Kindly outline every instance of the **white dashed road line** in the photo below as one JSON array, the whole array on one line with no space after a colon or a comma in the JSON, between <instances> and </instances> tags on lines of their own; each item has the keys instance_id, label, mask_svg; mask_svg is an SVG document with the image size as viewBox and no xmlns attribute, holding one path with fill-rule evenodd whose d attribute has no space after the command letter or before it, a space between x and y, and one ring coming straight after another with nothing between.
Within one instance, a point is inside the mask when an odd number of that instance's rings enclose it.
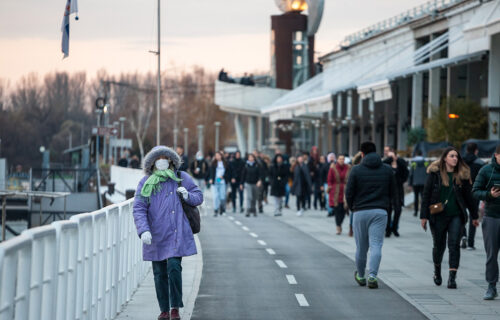
<instances>
[{"instance_id":1,"label":"white dashed road line","mask_svg":"<svg viewBox=\"0 0 500 320\"><path fill-rule=\"evenodd\" d=\"M286 264L281 260L275 260L275 261L280 268L287 268Z\"/></svg>"},{"instance_id":2,"label":"white dashed road line","mask_svg":"<svg viewBox=\"0 0 500 320\"><path fill-rule=\"evenodd\" d=\"M252 232L250 233L249 233L252 237L257 238L258 238L258 235Z\"/></svg>"},{"instance_id":3,"label":"white dashed road line","mask_svg":"<svg viewBox=\"0 0 500 320\"><path fill-rule=\"evenodd\" d=\"M266 246L267 245L265 241L261 240L258 240L258 243L263 246Z\"/></svg>"},{"instance_id":4,"label":"white dashed road line","mask_svg":"<svg viewBox=\"0 0 500 320\"><path fill-rule=\"evenodd\" d=\"M249 231L249 228L245 226L242 226L242 229L245 231Z\"/></svg>"},{"instance_id":5,"label":"white dashed road line","mask_svg":"<svg viewBox=\"0 0 500 320\"><path fill-rule=\"evenodd\" d=\"M287 280L289 284L293 285L297 284L297 282L294 276L295 275L286 275Z\"/></svg>"},{"instance_id":6,"label":"white dashed road line","mask_svg":"<svg viewBox=\"0 0 500 320\"><path fill-rule=\"evenodd\" d=\"M309 305L309 304L306 299L304 295L302 294L295 294L296 298L298 302L301 307L308 307Z\"/></svg>"},{"instance_id":7,"label":"white dashed road line","mask_svg":"<svg viewBox=\"0 0 500 320\"><path fill-rule=\"evenodd\" d=\"M273 249L269 248L267 248L266 251L271 255L275 255L276 253Z\"/></svg>"},{"instance_id":8,"label":"white dashed road line","mask_svg":"<svg viewBox=\"0 0 500 320\"><path fill-rule=\"evenodd\" d=\"M236 223L234 224L241 225L242 225L242 223L238 221L233 221Z\"/></svg>"}]
</instances>

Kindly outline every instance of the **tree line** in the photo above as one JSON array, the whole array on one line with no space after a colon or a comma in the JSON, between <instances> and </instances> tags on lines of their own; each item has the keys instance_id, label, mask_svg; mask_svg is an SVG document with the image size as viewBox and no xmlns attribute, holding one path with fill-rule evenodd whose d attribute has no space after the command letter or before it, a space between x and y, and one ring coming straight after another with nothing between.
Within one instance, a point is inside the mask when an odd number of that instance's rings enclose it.
<instances>
[{"instance_id":1,"label":"tree line","mask_svg":"<svg viewBox=\"0 0 500 320\"><path fill-rule=\"evenodd\" d=\"M39 150L42 145L50 151L51 162L63 165L69 161L62 152L69 147L70 136L73 147L82 144L87 144L91 136L91 128L96 125L95 102L96 98L106 96L110 107L109 122L118 121L120 117L125 117L124 134L125 138L131 138L133 142L132 152L141 157L156 144L156 75L151 73L124 73L117 75L111 75L102 70L91 80L85 72L68 73L64 72L54 72L46 74L42 77L35 73L24 76L19 81L12 85L0 78L0 157L6 157L10 166L20 164L26 167L41 167L42 157ZM197 125L204 124L204 152L213 151L215 132L214 122L219 120L222 124L220 132L222 146L227 139L232 139L234 134L233 122L230 115L221 111L214 103L214 82L216 75L206 71L201 67L195 67L191 70L172 75L165 72L162 76L162 105L160 123L161 144L173 146L174 128L178 129L177 145L183 145L184 141L183 129L188 128L188 153L193 156L198 147L197 134Z\"/></svg>"}]
</instances>

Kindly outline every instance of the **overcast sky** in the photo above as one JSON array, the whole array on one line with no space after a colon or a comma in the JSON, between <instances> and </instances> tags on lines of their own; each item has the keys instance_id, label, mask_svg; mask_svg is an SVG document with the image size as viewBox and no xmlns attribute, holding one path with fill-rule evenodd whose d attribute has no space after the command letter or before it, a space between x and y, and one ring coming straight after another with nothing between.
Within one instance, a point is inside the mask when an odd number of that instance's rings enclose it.
<instances>
[{"instance_id":1,"label":"overcast sky","mask_svg":"<svg viewBox=\"0 0 500 320\"><path fill-rule=\"evenodd\" d=\"M13 82L30 72L44 73L55 70L78 71L85 70L92 77L98 69L104 68L114 74L130 71L148 72L156 69L156 59L148 50L156 50L156 0L79 0L79 21L71 20L69 57L63 61L60 47L61 37L61 24L66 0L0 0L0 77ZM199 64L215 72L222 67L237 75L245 71L268 71L270 62L270 15L280 14L274 0L162 0L162 68L175 73ZM316 37L316 50L322 54L328 53L348 34L422 4L425 0L325 0L325 8L322 22Z\"/></svg>"}]
</instances>

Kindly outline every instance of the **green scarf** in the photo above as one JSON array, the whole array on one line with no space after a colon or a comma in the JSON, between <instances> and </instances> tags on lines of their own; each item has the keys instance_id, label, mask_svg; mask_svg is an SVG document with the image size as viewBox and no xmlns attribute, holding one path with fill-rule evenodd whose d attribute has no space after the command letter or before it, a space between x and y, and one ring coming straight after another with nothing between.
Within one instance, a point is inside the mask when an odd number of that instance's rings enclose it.
<instances>
[{"instance_id":1,"label":"green scarf","mask_svg":"<svg viewBox=\"0 0 500 320\"><path fill-rule=\"evenodd\" d=\"M168 169L166 170L155 170L151 175L146 181L143 186L141 190L141 195L144 197L149 198L151 195L161 191L161 187L160 183L165 181L169 178L177 182L183 180L175 176L174 170Z\"/></svg>"}]
</instances>

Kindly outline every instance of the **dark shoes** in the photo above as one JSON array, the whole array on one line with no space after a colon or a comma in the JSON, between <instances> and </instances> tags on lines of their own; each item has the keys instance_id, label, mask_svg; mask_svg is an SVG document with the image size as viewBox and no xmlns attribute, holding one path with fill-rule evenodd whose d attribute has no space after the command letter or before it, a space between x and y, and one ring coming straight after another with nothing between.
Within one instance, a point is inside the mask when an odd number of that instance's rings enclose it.
<instances>
[{"instance_id":1,"label":"dark shoes","mask_svg":"<svg viewBox=\"0 0 500 320\"><path fill-rule=\"evenodd\" d=\"M161 314L159 315L157 319L159 320L164 319L170 319L170 317L169 312L161 312Z\"/></svg>"},{"instance_id":2,"label":"dark shoes","mask_svg":"<svg viewBox=\"0 0 500 320\"><path fill-rule=\"evenodd\" d=\"M244 213L244 208L241 208L240 211L240 213Z\"/></svg>"},{"instance_id":3,"label":"dark shoes","mask_svg":"<svg viewBox=\"0 0 500 320\"><path fill-rule=\"evenodd\" d=\"M219 210L214 210L214 217L217 217L219 212L217 211Z\"/></svg>"},{"instance_id":4,"label":"dark shoes","mask_svg":"<svg viewBox=\"0 0 500 320\"><path fill-rule=\"evenodd\" d=\"M389 229L387 232L386 230L385 237L388 238L391 236L391 232Z\"/></svg>"},{"instance_id":5,"label":"dark shoes","mask_svg":"<svg viewBox=\"0 0 500 320\"><path fill-rule=\"evenodd\" d=\"M173 309L172 308L171 313L170 319L175 320L179 320L181 319L179 313L178 309Z\"/></svg>"},{"instance_id":6,"label":"dark shoes","mask_svg":"<svg viewBox=\"0 0 500 320\"><path fill-rule=\"evenodd\" d=\"M467 238L465 237L463 237L461 241L461 248L463 249L467 248Z\"/></svg>"},{"instance_id":7,"label":"dark shoes","mask_svg":"<svg viewBox=\"0 0 500 320\"><path fill-rule=\"evenodd\" d=\"M434 278L434 283L438 286L440 286L442 283L441 269L441 265L434 265L434 275L433 280Z\"/></svg>"},{"instance_id":8,"label":"dark shoes","mask_svg":"<svg viewBox=\"0 0 500 320\"><path fill-rule=\"evenodd\" d=\"M359 276L357 271L355 271L354 276L356 282L361 286L366 286L366 278L362 277Z\"/></svg>"},{"instance_id":9,"label":"dark shoes","mask_svg":"<svg viewBox=\"0 0 500 320\"><path fill-rule=\"evenodd\" d=\"M448 286L446 286L450 289L455 289L457 288L456 277L457 271L450 271L449 274Z\"/></svg>"},{"instance_id":10,"label":"dark shoes","mask_svg":"<svg viewBox=\"0 0 500 320\"><path fill-rule=\"evenodd\" d=\"M373 289L377 289L378 287L378 281L376 277L368 277L368 288Z\"/></svg>"},{"instance_id":11,"label":"dark shoes","mask_svg":"<svg viewBox=\"0 0 500 320\"><path fill-rule=\"evenodd\" d=\"M392 233L395 235L393 236L399 237L400 235L397 230L393 230Z\"/></svg>"},{"instance_id":12,"label":"dark shoes","mask_svg":"<svg viewBox=\"0 0 500 320\"><path fill-rule=\"evenodd\" d=\"M485 300L493 300L498 296L496 286L496 284L489 284L488 288L483 298Z\"/></svg>"}]
</instances>

